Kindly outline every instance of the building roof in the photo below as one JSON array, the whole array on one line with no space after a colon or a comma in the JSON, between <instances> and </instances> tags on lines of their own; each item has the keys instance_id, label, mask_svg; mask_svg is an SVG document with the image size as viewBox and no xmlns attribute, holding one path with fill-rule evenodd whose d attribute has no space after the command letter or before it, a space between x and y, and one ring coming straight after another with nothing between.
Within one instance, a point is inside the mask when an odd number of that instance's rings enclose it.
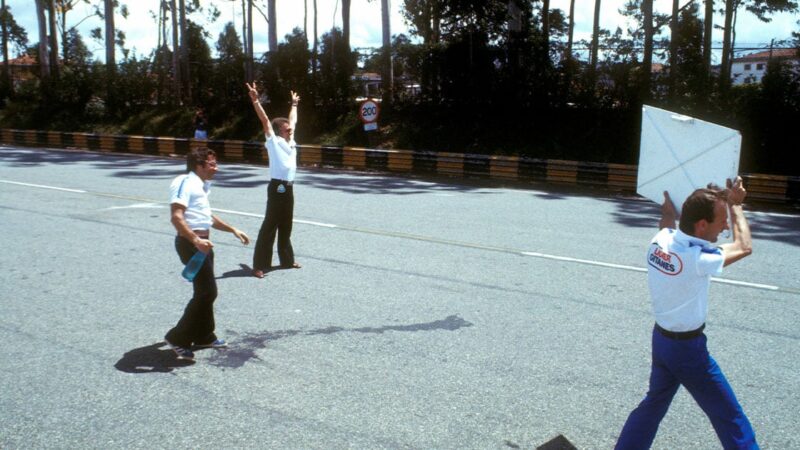
<instances>
[{"instance_id":1,"label":"building roof","mask_svg":"<svg viewBox=\"0 0 800 450\"><path fill-rule=\"evenodd\" d=\"M30 55L26 54L13 59L8 60L9 65L24 66L31 66L36 65L36 59Z\"/></svg>"},{"instance_id":2,"label":"building roof","mask_svg":"<svg viewBox=\"0 0 800 450\"><path fill-rule=\"evenodd\" d=\"M779 49L766 50L746 55L738 58L734 58L733 62L761 62L769 60L770 58L777 59L800 59L798 56L798 50L793 48L777 48Z\"/></svg>"}]
</instances>

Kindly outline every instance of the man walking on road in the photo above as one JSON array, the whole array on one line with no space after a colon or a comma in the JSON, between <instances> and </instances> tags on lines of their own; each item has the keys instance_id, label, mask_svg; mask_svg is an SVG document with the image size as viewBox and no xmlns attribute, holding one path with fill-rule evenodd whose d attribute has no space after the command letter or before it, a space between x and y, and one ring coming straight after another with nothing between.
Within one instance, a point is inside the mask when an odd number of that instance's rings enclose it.
<instances>
[{"instance_id":1,"label":"man walking on road","mask_svg":"<svg viewBox=\"0 0 800 450\"><path fill-rule=\"evenodd\" d=\"M277 232L278 239L277 248L281 268L298 268L302 267L295 261L291 240L294 202L293 187L297 164L296 144L294 140L295 127L297 120L297 107L300 97L291 90L291 107L288 119L280 117L270 121L260 103L255 84L246 84L256 113L261 122L266 138L265 146L268 153L270 178L265 218L261 226L256 243L253 261L252 275L263 279L265 271L271 270L273 246Z\"/></svg>"},{"instance_id":2,"label":"man walking on road","mask_svg":"<svg viewBox=\"0 0 800 450\"><path fill-rule=\"evenodd\" d=\"M226 342L215 335L213 304L217 296L217 288L213 266L214 255L212 243L210 239L210 227L232 233L246 246L250 241L246 234L224 222L212 213L208 198L210 187L210 181L218 170L215 151L205 148L196 148L187 153L187 174L176 177L170 187L171 221L178 233L175 239L175 246L182 263L186 264L197 251L207 254L200 270L193 281L193 295L177 325L168 332L165 337L166 342L175 352L179 359L194 361L192 346L196 348L227 348Z\"/></svg>"},{"instance_id":3,"label":"man walking on road","mask_svg":"<svg viewBox=\"0 0 800 450\"><path fill-rule=\"evenodd\" d=\"M746 194L739 176L733 184L728 179L728 189L697 189L684 202L678 230L673 229L676 217L675 207L666 191L659 231L652 241L648 254L648 279L655 322L652 338L652 359L649 389L645 398L630 414L619 438L616 449L648 449L652 444L659 425L680 385L684 386L707 415L725 449L758 449L754 432L723 373L707 349L707 339L703 332L707 313L708 294L711 276L719 275L724 267L751 254L751 237L749 227L741 206ZM727 212L732 216L733 242L715 247L711 245L722 231L728 229Z\"/></svg>"}]
</instances>

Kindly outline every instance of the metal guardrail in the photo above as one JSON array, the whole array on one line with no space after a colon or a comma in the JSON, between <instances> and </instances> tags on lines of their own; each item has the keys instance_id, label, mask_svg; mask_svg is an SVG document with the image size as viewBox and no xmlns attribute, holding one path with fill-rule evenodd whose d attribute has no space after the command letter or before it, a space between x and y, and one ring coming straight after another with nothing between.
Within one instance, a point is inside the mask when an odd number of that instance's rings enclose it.
<instances>
[{"instance_id":1,"label":"metal guardrail","mask_svg":"<svg viewBox=\"0 0 800 450\"><path fill-rule=\"evenodd\" d=\"M299 165L304 166L343 168L399 173L428 174L467 178L481 178L511 181L591 186L634 193L636 189L638 167L633 165L530 158L524 157L401 150L389 150L311 145L298 145ZM183 155L193 146L207 146L216 152L220 160L264 164L269 163L262 142L227 140L200 140L180 138L116 135L29 130L0 129L0 143L30 147L65 148L83 149L104 152L117 152L166 156ZM773 203L800 204L800 177L758 174L743 174L749 199Z\"/></svg>"}]
</instances>

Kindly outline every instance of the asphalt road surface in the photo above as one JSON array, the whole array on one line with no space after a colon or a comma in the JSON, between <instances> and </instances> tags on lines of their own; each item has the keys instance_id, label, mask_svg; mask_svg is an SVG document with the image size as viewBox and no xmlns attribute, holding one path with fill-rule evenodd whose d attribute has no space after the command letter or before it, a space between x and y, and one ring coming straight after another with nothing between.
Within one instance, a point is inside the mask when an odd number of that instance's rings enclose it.
<instances>
[{"instance_id":1,"label":"asphalt road surface","mask_svg":"<svg viewBox=\"0 0 800 450\"><path fill-rule=\"evenodd\" d=\"M464 449L534 449L560 436L580 449L611 449L628 414L644 396L647 385L652 324L644 268L646 247L658 225L658 205L601 191L555 189L541 184L532 189L303 169L297 177L293 244L302 269L272 271L262 280L248 276L253 250L226 233L214 233L219 294L216 304L217 333L232 345L228 350L198 350L196 364L181 364L162 341L164 333L177 322L192 290L182 279L167 206L169 182L185 168L180 159L0 147L0 449L99 448ZM707 333L711 352L723 368L765 449L800 449L800 371L798 317L800 309L800 216L796 210L771 210L747 206L754 237L754 255L730 267L712 286ZM265 167L222 164L210 200L218 215L255 239L265 210L267 171ZM682 388L661 426L653 449L719 449L711 423Z\"/></svg>"}]
</instances>

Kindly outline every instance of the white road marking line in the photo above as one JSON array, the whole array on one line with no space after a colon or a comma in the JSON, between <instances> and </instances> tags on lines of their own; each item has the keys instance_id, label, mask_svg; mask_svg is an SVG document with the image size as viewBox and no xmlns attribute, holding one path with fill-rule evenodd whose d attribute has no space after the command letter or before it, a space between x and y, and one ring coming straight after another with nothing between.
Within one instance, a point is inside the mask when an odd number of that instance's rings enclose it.
<instances>
[{"instance_id":1,"label":"white road marking line","mask_svg":"<svg viewBox=\"0 0 800 450\"><path fill-rule=\"evenodd\" d=\"M0 183L4 183L9 184L46 189L62 191L76 193L88 193L87 191L50 186L28 183L17 182L4 180L0 180Z\"/></svg>"},{"instance_id":2,"label":"white road marking line","mask_svg":"<svg viewBox=\"0 0 800 450\"><path fill-rule=\"evenodd\" d=\"M522 255L542 258L547 259L578 263L613 268L641 272L646 272L646 269L638 267L602 262L600 261L589 260L545 254L536 252L521 252Z\"/></svg>"},{"instance_id":3,"label":"white road marking line","mask_svg":"<svg viewBox=\"0 0 800 450\"><path fill-rule=\"evenodd\" d=\"M338 226L334 224L330 224L318 222L304 220L294 219L293 222L298 223L329 228L338 228Z\"/></svg>"},{"instance_id":4,"label":"white road marking line","mask_svg":"<svg viewBox=\"0 0 800 450\"><path fill-rule=\"evenodd\" d=\"M264 219L264 214L257 214L242 212L240 211L212 208L212 211L235 215L258 218ZM338 228L338 225L297 219L293 219L293 223L300 223L315 226L330 228Z\"/></svg>"},{"instance_id":5,"label":"white road marking line","mask_svg":"<svg viewBox=\"0 0 800 450\"><path fill-rule=\"evenodd\" d=\"M554 260L584 264L640 272L647 272L646 268L631 266L609 263L598 261L552 255L535 252L521 252L522 255ZM711 280L718 283L727 284L774 291L781 291L782 289L777 286L758 283L752 283L728 279L712 277ZM784 289L784 291L789 291Z\"/></svg>"},{"instance_id":6,"label":"white road marking line","mask_svg":"<svg viewBox=\"0 0 800 450\"><path fill-rule=\"evenodd\" d=\"M646 268L576 258L553 255L536 252L519 252L520 255L569 262L639 272L646 272ZM363 231L375 234L383 234L392 236L413 238L433 242L437 242L491 250L497 249L456 242L392 232L361 230L356 228L342 227L337 225L311 221L296 219L292 222L321 227L346 229L353 231ZM141 201L143 199L118 195L99 193L91 193L87 191L50 186L4 180L0 180L1 183L76 193L89 194ZM712 281L724 284L747 287L765 290L793 293L800 292L794 289L758 283L753 283L712 277ZM259 218L264 218L263 214L256 214L232 210L212 208L213 211L221 212L235 215ZM166 202L158 203L143 203L120 207L112 207L107 209L158 207ZM759 212L759 214L772 215L772 213L765 213Z\"/></svg>"},{"instance_id":7,"label":"white road marking line","mask_svg":"<svg viewBox=\"0 0 800 450\"><path fill-rule=\"evenodd\" d=\"M140 203L136 204L122 206L115 206L104 209L106 210L130 209L145 208L163 208L164 206L163 204L151 203Z\"/></svg>"},{"instance_id":8,"label":"white road marking line","mask_svg":"<svg viewBox=\"0 0 800 450\"><path fill-rule=\"evenodd\" d=\"M212 211L235 215L259 218L263 219L265 215L261 214L257 214L242 212L240 211L212 208ZM293 223L300 223L315 226L330 228L338 228L338 225L297 219L293 219Z\"/></svg>"}]
</instances>

